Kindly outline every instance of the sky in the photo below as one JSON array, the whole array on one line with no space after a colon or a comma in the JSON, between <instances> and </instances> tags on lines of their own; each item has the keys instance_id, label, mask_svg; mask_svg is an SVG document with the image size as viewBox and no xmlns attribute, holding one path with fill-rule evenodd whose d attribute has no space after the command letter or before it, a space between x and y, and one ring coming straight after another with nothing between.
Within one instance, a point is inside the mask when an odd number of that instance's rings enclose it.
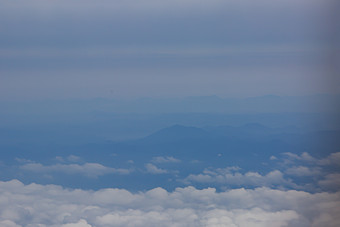
<instances>
[{"instance_id":1,"label":"sky","mask_svg":"<svg viewBox=\"0 0 340 227\"><path fill-rule=\"evenodd\" d=\"M106 98L131 99L143 97L176 97L217 95L223 97L245 97L267 95L306 95L324 93L338 93L340 86L338 75L339 69L336 63L339 59L339 38L337 9L339 4L334 0L321 1L317 0L286 1L280 0L238 1L234 0L220 1L169 0L161 1L151 0L105 1L95 2L88 0L80 1L76 0L46 1L41 0L25 1L0 0L0 17L0 99L4 101L25 100L91 98L101 97Z\"/></svg>"},{"instance_id":2,"label":"sky","mask_svg":"<svg viewBox=\"0 0 340 227\"><path fill-rule=\"evenodd\" d=\"M301 227L340 226L339 210L340 206L339 98L340 94L340 32L340 0L100 0L0 0L0 226L13 227L60 226L64 227L119 226L222 226Z\"/></svg>"}]
</instances>

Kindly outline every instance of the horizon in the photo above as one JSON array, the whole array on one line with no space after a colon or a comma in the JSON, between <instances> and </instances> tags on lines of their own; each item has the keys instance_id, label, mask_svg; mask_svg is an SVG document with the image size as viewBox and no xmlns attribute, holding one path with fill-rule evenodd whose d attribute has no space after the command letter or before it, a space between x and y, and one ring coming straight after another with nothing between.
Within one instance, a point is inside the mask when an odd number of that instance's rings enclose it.
<instances>
[{"instance_id":1,"label":"horizon","mask_svg":"<svg viewBox=\"0 0 340 227\"><path fill-rule=\"evenodd\" d=\"M0 0L0 227L160 227L235 227L340 227L340 69L338 64L340 55L340 0L211 0L207 1L189 0L54 0Z\"/></svg>"}]
</instances>

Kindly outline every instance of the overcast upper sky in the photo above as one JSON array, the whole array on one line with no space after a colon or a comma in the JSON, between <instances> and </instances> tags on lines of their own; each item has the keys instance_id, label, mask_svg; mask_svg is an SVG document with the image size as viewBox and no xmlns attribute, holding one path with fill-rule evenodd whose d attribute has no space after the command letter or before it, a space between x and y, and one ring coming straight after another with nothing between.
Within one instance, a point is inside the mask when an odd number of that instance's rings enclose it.
<instances>
[{"instance_id":1,"label":"overcast upper sky","mask_svg":"<svg viewBox=\"0 0 340 227\"><path fill-rule=\"evenodd\" d=\"M283 95L305 95L319 93L337 93L340 88L336 63L339 59L339 38L337 9L339 5L336 0L242 0L212 0L208 1L188 0L146 0L142 1L136 0L116 1L64 0L52 1L42 0L24 1L0 0L0 100L25 100L105 97L111 98L166 97L177 97L201 95L218 95L224 97L244 97L270 94Z\"/></svg>"}]
</instances>

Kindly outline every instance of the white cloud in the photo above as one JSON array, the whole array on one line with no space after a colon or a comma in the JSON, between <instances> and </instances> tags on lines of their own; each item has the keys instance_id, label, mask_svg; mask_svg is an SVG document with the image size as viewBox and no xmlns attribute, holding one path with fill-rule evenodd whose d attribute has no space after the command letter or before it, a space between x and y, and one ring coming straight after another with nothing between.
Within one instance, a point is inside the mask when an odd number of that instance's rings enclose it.
<instances>
[{"instance_id":1,"label":"white cloud","mask_svg":"<svg viewBox=\"0 0 340 227\"><path fill-rule=\"evenodd\" d=\"M155 174L161 174L168 173L168 171L164 169L159 168L156 166L150 163L147 163L145 166L148 173Z\"/></svg>"},{"instance_id":2,"label":"white cloud","mask_svg":"<svg viewBox=\"0 0 340 227\"><path fill-rule=\"evenodd\" d=\"M338 165L339 167L340 163L340 152L336 152L338 153L333 153L326 157L326 158L319 160L318 164L321 165Z\"/></svg>"},{"instance_id":3,"label":"white cloud","mask_svg":"<svg viewBox=\"0 0 340 227\"><path fill-rule=\"evenodd\" d=\"M298 162L302 162L306 164L322 166L330 166L328 165L339 166L340 164L340 152L332 153L327 156L327 157L319 159L312 156L309 153L305 152L300 155L295 154L293 153L287 152L282 154L287 157L283 159L285 165L286 164L295 164Z\"/></svg>"},{"instance_id":4,"label":"white cloud","mask_svg":"<svg viewBox=\"0 0 340 227\"><path fill-rule=\"evenodd\" d=\"M319 181L318 183L322 188L327 189L336 190L340 189L340 173L334 173L326 175L324 179L320 180Z\"/></svg>"},{"instance_id":5,"label":"white cloud","mask_svg":"<svg viewBox=\"0 0 340 227\"><path fill-rule=\"evenodd\" d=\"M297 166L289 168L284 172L290 175L303 177L306 176L316 176L321 174L322 172L320 168L316 167L310 168L311 167L301 166Z\"/></svg>"},{"instance_id":6,"label":"white cloud","mask_svg":"<svg viewBox=\"0 0 340 227\"><path fill-rule=\"evenodd\" d=\"M56 156L56 158L55 159L60 162L80 162L82 159L78 156L74 155L70 155L68 156L65 158L64 158L60 156Z\"/></svg>"},{"instance_id":7,"label":"white cloud","mask_svg":"<svg viewBox=\"0 0 340 227\"><path fill-rule=\"evenodd\" d=\"M20 163L33 163L33 161L28 159L22 158L15 158L16 161Z\"/></svg>"},{"instance_id":8,"label":"white cloud","mask_svg":"<svg viewBox=\"0 0 340 227\"><path fill-rule=\"evenodd\" d=\"M91 225L90 225L86 222L87 221L82 219L80 220L76 223L73 223L63 224L62 227L91 227Z\"/></svg>"},{"instance_id":9,"label":"white cloud","mask_svg":"<svg viewBox=\"0 0 340 227\"><path fill-rule=\"evenodd\" d=\"M104 166L98 163L86 163L81 165L79 164L63 164L47 165L43 165L40 163L29 163L24 165L20 166L21 169L34 172L45 173L56 173L75 174L79 174L84 175L90 177L96 177L107 174L128 174L132 171L131 170L118 168L119 169Z\"/></svg>"},{"instance_id":10,"label":"white cloud","mask_svg":"<svg viewBox=\"0 0 340 227\"><path fill-rule=\"evenodd\" d=\"M286 191L263 188L247 190L243 188L230 190L222 192L218 192L213 188L198 190L193 187L177 188L172 193L160 188L156 188L149 191L133 193L123 189L104 189L96 191L89 191L77 189L65 189L59 186L31 184L25 185L16 180L6 182L0 182L0 226L22 226L33 227L40 226L62 227L81 226L87 227L92 226L181 226L238 226L242 227L251 226L271 227L280 226L340 226L340 219L338 213L340 205L340 192L332 193L310 193L292 190Z\"/></svg>"},{"instance_id":11,"label":"white cloud","mask_svg":"<svg viewBox=\"0 0 340 227\"><path fill-rule=\"evenodd\" d=\"M209 168L203 170L203 173L206 174L216 175L221 174L226 174L239 171L240 169L241 171L241 168L237 166L229 166L231 167L219 168L215 169Z\"/></svg>"},{"instance_id":12,"label":"white cloud","mask_svg":"<svg viewBox=\"0 0 340 227\"><path fill-rule=\"evenodd\" d=\"M270 160L277 160L277 157L276 156L272 156L271 155Z\"/></svg>"},{"instance_id":13,"label":"white cloud","mask_svg":"<svg viewBox=\"0 0 340 227\"><path fill-rule=\"evenodd\" d=\"M304 152L300 155L295 154L293 153L287 152L282 154L286 155L286 156L290 159L294 161L296 160L301 161L312 162L310 163L316 162L316 159L309 154L310 153Z\"/></svg>"},{"instance_id":14,"label":"white cloud","mask_svg":"<svg viewBox=\"0 0 340 227\"><path fill-rule=\"evenodd\" d=\"M21 227L12 221L8 220L3 220L5 221L0 221L0 225L3 227Z\"/></svg>"},{"instance_id":15,"label":"white cloud","mask_svg":"<svg viewBox=\"0 0 340 227\"><path fill-rule=\"evenodd\" d=\"M77 162L81 161L81 158L78 156L73 155L69 155L67 158L68 161L73 162Z\"/></svg>"},{"instance_id":16,"label":"white cloud","mask_svg":"<svg viewBox=\"0 0 340 227\"><path fill-rule=\"evenodd\" d=\"M154 157L152 160L152 162L157 163L177 163L182 161L178 159L175 159L177 158L166 156L168 157L157 156L159 157Z\"/></svg>"},{"instance_id":17,"label":"white cloud","mask_svg":"<svg viewBox=\"0 0 340 227\"><path fill-rule=\"evenodd\" d=\"M332 153L327 156L323 158L316 158L305 152L300 155L295 154L287 152L288 153L283 153L284 157L281 163L281 167L283 172L288 175L298 177L310 177L310 180L304 178L306 185L300 187L310 188L309 189L313 188L320 190L329 190L333 191L340 188L340 175L337 168L340 166L340 152ZM296 181L298 183L302 183L297 181Z\"/></svg>"},{"instance_id":18,"label":"white cloud","mask_svg":"<svg viewBox=\"0 0 340 227\"><path fill-rule=\"evenodd\" d=\"M262 175L257 172L247 172L243 174L237 171L241 168L235 167L228 167L223 169L215 169L217 170L206 169L200 174L194 175L196 174L191 174L183 180L185 184L190 184L194 182L203 183L211 183L227 185L232 186L230 185L237 186L275 186L273 185L280 186L296 186L290 181L284 179L283 173L278 170L271 171L265 175Z\"/></svg>"}]
</instances>

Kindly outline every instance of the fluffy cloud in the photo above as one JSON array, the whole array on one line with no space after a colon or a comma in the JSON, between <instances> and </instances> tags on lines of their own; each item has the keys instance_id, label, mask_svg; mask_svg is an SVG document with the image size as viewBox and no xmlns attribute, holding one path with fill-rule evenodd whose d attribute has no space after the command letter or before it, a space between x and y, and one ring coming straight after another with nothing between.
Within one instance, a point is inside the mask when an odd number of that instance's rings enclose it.
<instances>
[{"instance_id":1,"label":"fluffy cloud","mask_svg":"<svg viewBox=\"0 0 340 227\"><path fill-rule=\"evenodd\" d=\"M92 226L88 224L85 220L82 219L80 220L76 223L73 223L63 224L62 227L90 227Z\"/></svg>"},{"instance_id":2,"label":"fluffy cloud","mask_svg":"<svg viewBox=\"0 0 340 227\"><path fill-rule=\"evenodd\" d=\"M29 163L22 165L20 168L27 171L43 173L56 173L75 174L79 174L84 175L90 177L96 177L107 174L128 174L132 171L128 169L118 169L104 166L98 163L86 163L81 165L79 164L62 164L48 165L44 165L40 163Z\"/></svg>"},{"instance_id":3,"label":"fluffy cloud","mask_svg":"<svg viewBox=\"0 0 340 227\"><path fill-rule=\"evenodd\" d=\"M161 174L168 173L168 171L164 169L159 168L156 166L150 163L147 163L145 166L147 172L153 174Z\"/></svg>"},{"instance_id":4,"label":"fluffy cloud","mask_svg":"<svg viewBox=\"0 0 340 227\"><path fill-rule=\"evenodd\" d=\"M213 188L198 190L193 187L177 188L172 193L161 188L157 188L144 192L132 193L123 189L104 189L96 191L89 191L77 189L65 189L59 186L49 185L44 186L36 184L25 185L16 180L7 182L0 182L0 220L1 226L61 226L65 227L78 226L183 226L290 226L340 226L340 219L337 212L340 206L340 192L332 193L325 192L312 194L307 192L291 190L287 191L276 190L262 187L256 189L248 190L241 188L222 192L218 192Z\"/></svg>"}]
</instances>

